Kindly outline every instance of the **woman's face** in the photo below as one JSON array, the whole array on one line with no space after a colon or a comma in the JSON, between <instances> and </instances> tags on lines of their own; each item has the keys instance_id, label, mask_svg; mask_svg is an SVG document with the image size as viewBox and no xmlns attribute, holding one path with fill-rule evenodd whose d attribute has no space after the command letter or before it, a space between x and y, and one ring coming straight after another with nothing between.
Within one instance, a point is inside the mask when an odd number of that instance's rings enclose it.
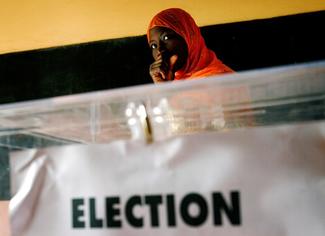
<instances>
[{"instance_id":1,"label":"woman's face","mask_svg":"<svg viewBox=\"0 0 325 236\"><path fill-rule=\"evenodd\" d=\"M166 63L172 55L177 55L177 60L174 67L174 71L181 69L186 63L188 55L188 51L186 42L182 37L172 30L168 28L162 27L153 27L149 32L149 45L152 51L153 58L156 60L160 55Z\"/></svg>"}]
</instances>

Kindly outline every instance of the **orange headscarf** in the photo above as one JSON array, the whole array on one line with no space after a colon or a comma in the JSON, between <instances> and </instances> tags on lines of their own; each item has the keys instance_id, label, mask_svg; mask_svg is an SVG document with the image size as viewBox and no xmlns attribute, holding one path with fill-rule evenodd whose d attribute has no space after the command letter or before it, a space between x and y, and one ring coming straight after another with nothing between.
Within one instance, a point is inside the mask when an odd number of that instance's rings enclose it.
<instances>
[{"instance_id":1,"label":"orange headscarf","mask_svg":"<svg viewBox=\"0 0 325 236\"><path fill-rule=\"evenodd\" d=\"M208 76L223 73L233 72L233 70L226 66L218 59L213 51L207 48L204 40L200 32L199 28L196 24L194 20L188 13L181 9L177 8L171 8L163 11L157 14L151 21L148 28L147 33L147 38L149 42L149 31L153 28L157 26L164 27L168 28L174 31L178 34L185 39L188 49L188 56L187 61L184 67L180 70L175 73L175 80L188 79Z\"/></svg>"}]
</instances>

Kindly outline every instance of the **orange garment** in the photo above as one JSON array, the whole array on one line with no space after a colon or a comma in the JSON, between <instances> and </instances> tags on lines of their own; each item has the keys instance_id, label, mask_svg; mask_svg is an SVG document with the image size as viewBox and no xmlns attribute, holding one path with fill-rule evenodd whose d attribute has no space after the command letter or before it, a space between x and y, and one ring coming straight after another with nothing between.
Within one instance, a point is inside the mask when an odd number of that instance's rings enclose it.
<instances>
[{"instance_id":1,"label":"orange garment","mask_svg":"<svg viewBox=\"0 0 325 236\"><path fill-rule=\"evenodd\" d=\"M180 70L175 73L175 80L189 79L209 76L217 74L233 72L234 71L225 65L218 59L213 51L207 48L204 40L200 32L199 28L196 24L194 20L188 13L181 9L175 8L171 8L163 11L157 14L151 21L149 25L147 33L147 38L149 42L149 30L157 26L169 28L174 31L178 34L185 39L188 49L188 56L187 61L184 67Z\"/></svg>"}]
</instances>

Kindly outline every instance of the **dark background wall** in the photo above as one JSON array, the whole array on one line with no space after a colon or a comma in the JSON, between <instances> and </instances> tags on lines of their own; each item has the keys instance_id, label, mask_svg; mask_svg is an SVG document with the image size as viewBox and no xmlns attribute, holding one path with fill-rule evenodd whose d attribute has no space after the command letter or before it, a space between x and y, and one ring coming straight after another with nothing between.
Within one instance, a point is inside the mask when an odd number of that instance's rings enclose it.
<instances>
[{"instance_id":1,"label":"dark background wall","mask_svg":"<svg viewBox=\"0 0 325 236\"><path fill-rule=\"evenodd\" d=\"M145 36L126 38L94 42L69 46L0 55L0 103L6 103L78 93L151 83L148 73L148 67L152 60L150 51L147 45ZM208 46L216 52L218 57L226 64L235 70L239 71L325 59L325 37L323 32L325 20L325 11L259 20L202 27L201 30Z\"/></svg>"}]
</instances>

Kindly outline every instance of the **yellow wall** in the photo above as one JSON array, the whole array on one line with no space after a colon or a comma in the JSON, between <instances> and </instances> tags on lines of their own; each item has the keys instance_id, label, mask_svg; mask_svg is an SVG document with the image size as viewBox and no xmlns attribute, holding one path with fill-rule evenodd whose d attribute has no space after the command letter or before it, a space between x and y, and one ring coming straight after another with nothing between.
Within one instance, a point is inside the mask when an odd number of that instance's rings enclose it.
<instances>
[{"instance_id":1,"label":"yellow wall","mask_svg":"<svg viewBox=\"0 0 325 236\"><path fill-rule=\"evenodd\" d=\"M0 0L0 54L10 52L64 45L106 39L144 34L148 23L154 14L163 9L170 7L180 7L190 12L200 26L207 25L256 19L314 11L325 10L325 0Z\"/></svg>"}]
</instances>

